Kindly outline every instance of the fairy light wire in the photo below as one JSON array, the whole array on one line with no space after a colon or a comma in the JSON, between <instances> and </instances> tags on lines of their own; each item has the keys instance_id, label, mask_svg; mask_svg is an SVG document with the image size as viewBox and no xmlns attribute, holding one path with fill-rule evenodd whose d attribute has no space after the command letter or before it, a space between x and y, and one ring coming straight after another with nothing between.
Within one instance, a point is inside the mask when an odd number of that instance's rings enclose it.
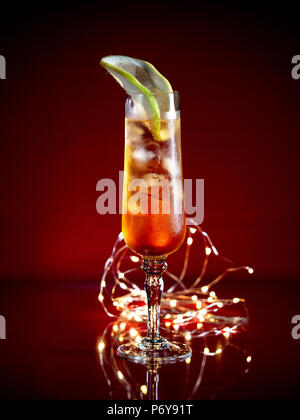
<instances>
[{"instance_id":1,"label":"fairy light wire","mask_svg":"<svg viewBox=\"0 0 300 420\"><path fill-rule=\"evenodd\" d=\"M192 340L200 338L204 341L204 346L202 350L203 358L198 376L190 396L194 395L201 384L208 357L218 357L227 346L234 346L231 342L232 337L246 328L249 316L245 300L241 298L225 299L220 299L212 288L231 273L243 270L251 275L255 272L250 266L238 266L231 260L222 256L214 245L209 235L198 226L188 227L183 265L179 277L167 270L165 274L173 283L163 295L161 306L161 329L163 334L171 335L172 339L185 340L190 344ZM147 316L146 293L129 277L140 269L141 260L127 248L122 233L120 233L113 247L112 253L106 262L100 284L100 292L98 298L106 314L110 317L115 317L116 321L106 328L97 346L100 362L112 397L112 379L109 373L113 369L113 377L126 389L127 395L135 398L141 395L145 395L145 384L137 384L126 366L120 367L116 359L115 348L121 343L141 339L142 333ZM204 248L202 266L199 274L189 287L186 283L187 273L191 257L191 250L198 242L201 237ZM204 284L204 278L207 273L209 261L213 256L231 265L210 282ZM219 337L224 341L224 345L213 350L208 347L205 340L210 337ZM248 369L253 357L242 349ZM190 361L187 365L190 370ZM111 346L107 345L111 341Z\"/></svg>"},{"instance_id":2,"label":"fairy light wire","mask_svg":"<svg viewBox=\"0 0 300 420\"><path fill-rule=\"evenodd\" d=\"M253 275L254 269L248 266L237 266L229 259L222 256L214 245L209 235L198 226L193 226L188 228L183 266L179 277L169 271L165 273L174 282L163 295L161 306L161 331L171 331L179 336L185 330L189 330L193 337L203 337L209 334L223 334L223 330L228 327L228 318L226 311L231 305L239 304L241 316L235 317L234 324L230 329L225 331L225 337L234 334L236 330L246 325L248 320L248 312L245 300L240 298L228 299L219 299L212 287L216 285L229 274L235 272L243 270ZM140 269L140 258L132 253L126 245L122 233L120 233L115 243L111 254L105 264L100 286L99 300L108 316L113 317L120 317L128 321L145 322L147 317L146 295L144 290L134 283L129 276ZM204 248L204 257L200 273L189 288L185 283L186 275L190 261L190 250L201 237ZM212 255L230 264L221 274L207 284L201 285L207 272L209 261Z\"/></svg>"}]
</instances>

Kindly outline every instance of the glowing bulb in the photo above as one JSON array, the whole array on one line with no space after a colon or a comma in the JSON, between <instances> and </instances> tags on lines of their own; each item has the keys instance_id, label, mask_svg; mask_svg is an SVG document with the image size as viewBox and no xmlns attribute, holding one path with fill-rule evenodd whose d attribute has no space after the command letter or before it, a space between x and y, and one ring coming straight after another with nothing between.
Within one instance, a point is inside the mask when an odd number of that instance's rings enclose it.
<instances>
[{"instance_id":1,"label":"glowing bulb","mask_svg":"<svg viewBox=\"0 0 300 420\"><path fill-rule=\"evenodd\" d=\"M240 302L240 299L238 298L234 298L233 301L234 304L236 304Z\"/></svg>"},{"instance_id":2,"label":"glowing bulb","mask_svg":"<svg viewBox=\"0 0 300 420\"><path fill-rule=\"evenodd\" d=\"M192 301L196 302L198 298L197 297L196 295L193 295L191 299L192 299Z\"/></svg>"},{"instance_id":3,"label":"glowing bulb","mask_svg":"<svg viewBox=\"0 0 300 420\"><path fill-rule=\"evenodd\" d=\"M165 325L168 329L171 325L171 322L166 322Z\"/></svg>"},{"instance_id":4,"label":"glowing bulb","mask_svg":"<svg viewBox=\"0 0 300 420\"><path fill-rule=\"evenodd\" d=\"M125 274L121 272L120 272L118 276L119 276L119 279L123 279L125 276Z\"/></svg>"},{"instance_id":5,"label":"glowing bulb","mask_svg":"<svg viewBox=\"0 0 300 420\"><path fill-rule=\"evenodd\" d=\"M175 300L171 300L170 302L170 306L173 308L175 308L177 304L177 301Z\"/></svg>"},{"instance_id":6,"label":"glowing bulb","mask_svg":"<svg viewBox=\"0 0 300 420\"><path fill-rule=\"evenodd\" d=\"M102 340L98 345L98 351L101 352L102 352L105 347L105 344Z\"/></svg>"},{"instance_id":7,"label":"glowing bulb","mask_svg":"<svg viewBox=\"0 0 300 420\"><path fill-rule=\"evenodd\" d=\"M132 262L139 262L139 257L135 256L131 256L130 258Z\"/></svg>"},{"instance_id":8,"label":"glowing bulb","mask_svg":"<svg viewBox=\"0 0 300 420\"><path fill-rule=\"evenodd\" d=\"M255 273L254 272L253 268L248 267L250 268L248 268L248 273L251 274Z\"/></svg>"},{"instance_id":9,"label":"glowing bulb","mask_svg":"<svg viewBox=\"0 0 300 420\"><path fill-rule=\"evenodd\" d=\"M120 287L124 290L128 289L127 288L127 287L124 283L120 283Z\"/></svg>"},{"instance_id":10,"label":"glowing bulb","mask_svg":"<svg viewBox=\"0 0 300 420\"><path fill-rule=\"evenodd\" d=\"M201 329L203 325L202 323L197 323L197 329Z\"/></svg>"},{"instance_id":11,"label":"glowing bulb","mask_svg":"<svg viewBox=\"0 0 300 420\"><path fill-rule=\"evenodd\" d=\"M124 322L123 321L120 325L120 329L123 331L124 331L126 327L126 323Z\"/></svg>"},{"instance_id":12,"label":"glowing bulb","mask_svg":"<svg viewBox=\"0 0 300 420\"><path fill-rule=\"evenodd\" d=\"M248 356L246 360L248 364L249 363L252 361L252 357L250 356Z\"/></svg>"},{"instance_id":13,"label":"glowing bulb","mask_svg":"<svg viewBox=\"0 0 300 420\"><path fill-rule=\"evenodd\" d=\"M215 298L216 297L216 293L213 291L210 292L210 297Z\"/></svg>"},{"instance_id":14,"label":"glowing bulb","mask_svg":"<svg viewBox=\"0 0 300 420\"><path fill-rule=\"evenodd\" d=\"M116 325L113 326L113 331L116 332L118 331L118 326Z\"/></svg>"},{"instance_id":15,"label":"glowing bulb","mask_svg":"<svg viewBox=\"0 0 300 420\"><path fill-rule=\"evenodd\" d=\"M145 385L143 385L140 387L142 394L146 395L147 393L147 386Z\"/></svg>"},{"instance_id":16,"label":"glowing bulb","mask_svg":"<svg viewBox=\"0 0 300 420\"><path fill-rule=\"evenodd\" d=\"M191 246L193 242L193 238L189 237L188 237L187 241L187 245L190 246Z\"/></svg>"},{"instance_id":17,"label":"glowing bulb","mask_svg":"<svg viewBox=\"0 0 300 420\"><path fill-rule=\"evenodd\" d=\"M202 307L202 302L198 301L196 305L196 307L199 311Z\"/></svg>"},{"instance_id":18,"label":"glowing bulb","mask_svg":"<svg viewBox=\"0 0 300 420\"><path fill-rule=\"evenodd\" d=\"M216 354L221 354L222 352L222 348L218 348L216 351Z\"/></svg>"},{"instance_id":19,"label":"glowing bulb","mask_svg":"<svg viewBox=\"0 0 300 420\"><path fill-rule=\"evenodd\" d=\"M192 227L191 226L190 231L192 234L196 233L197 229Z\"/></svg>"},{"instance_id":20,"label":"glowing bulb","mask_svg":"<svg viewBox=\"0 0 300 420\"><path fill-rule=\"evenodd\" d=\"M117 374L120 380L123 380L124 376L121 371L118 371Z\"/></svg>"},{"instance_id":21,"label":"glowing bulb","mask_svg":"<svg viewBox=\"0 0 300 420\"><path fill-rule=\"evenodd\" d=\"M170 313L169 315L168 313L165 317L165 319L170 319L171 317Z\"/></svg>"},{"instance_id":22,"label":"glowing bulb","mask_svg":"<svg viewBox=\"0 0 300 420\"><path fill-rule=\"evenodd\" d=\"M208 303L211 303L215 300L211 297L209 297L207 300Z\"/></svg>"},{"instance_id":23,"label":"glowing bulb","mask_svg":"<svg viewBox=\"0 0 300 420\"><path fill-rule=\"evenodd\" d=\"M101 292L98 296L98 300L101 302L103 302L104 298L103 294Z\"/></svg>"},{"instance_id":24,"label":"glowing bulb","mask_svg":"<svg viewBox=\"0 0 300 420\"><path fill-rule=\"evenodd\" d=\"M130 335L132 338L136 337L138 333L137 332L134 328L131 328L130 331Z\"/></svg>"},{"instance_id":25,"label":"glowing bulb","mask_svg":"<svg viewBox=\"0 0 300 420\"><path fill-rule=\"evenodd\" d=\"M204 348L204 353L205 355L209 355L210 353L210 352L209 348L205 347L207 348Z\"/></svg>"},{"instance_id":26,"label":"glowing bulb","mask_svg":"<svg viewBox=\"0 0 300 420\"><path fill-rule=\"evenodd\" d=\"M203 286L201 289L201 290L203 293L207 293L209 289L209 287L207 286Z\"/></svg>"},{"instance_id":27,"label":"glowing bulb","mask_svg":"<svg viewBox=\"0 0 300 420\"><path fill-rule=\"evenodd\" d=\"M191 358L187 358L185 361L185 362L187 365L191 363Z\"/></svg>"},{"instance_id":28,"label":"glowing bulb","mask_svg":"<svg viewBox=\"0 0 300 420\"><path fill-rule=\"evenodd\" d=\"M191 333L186 333L185 335L185 339L188 341L190 341L192 337Z\"/></svg>"},{"instance_id":29,"label":"glowing bulb","mask_svg":"<svg viewBox=\"0 0 300 420\"><path fill-rule=\"evenodd\" d=\"M212 250L210 247L206 247L205 250L206 255L209 256L211 254Z\"/></svg>"},{"instance_id":30,"label":"glowing bulb","mask_svg":"<svg viewBox=\"0 0 300 420\"><path fill-rule=\"evenodd\" d=\"M175 323L174 328L177 332L179 330L179 326L180 325L176 324Z\"/></svg>"},{"instance_id":31,"label":"glowing bulb","mask_svg":"<svg viewBox=\"0 0 300 420\"><path fill-rule=\"evenodd\" d=\"M106 287L106 283L104 279L101 283L102 288L105 288Z\"/></svg>"},{"instance_id":32,"label":"glowing bulb","mask_svg":"<svg viewBox=\"0 0 300 420\"><path fill-rule=\"evenodd\" d=\"M223 307L223 303L222 302L218 302L217 305L220 309L221 308Z\"/></svg>"},{"instance_id":33,"label":"glowing bulb","mask_svg":"<svg viewBox=\"0 0 300 420\"><path fill-rule=\"evenodd\" d=\"M121 335L119 338L120 343L121 341L122 343L124 339Z\"/></svg>"},{"instance_id":34,"label":"glowing bulb","mask_svg":"<svg viewBox=\"0 0 300 420\"><path fill-rule=\"evenodd\" d=\"M227 331L223 333L223 336L228 339L230 337L230 333L231 332Z\"/></svg>"}]
</instances>

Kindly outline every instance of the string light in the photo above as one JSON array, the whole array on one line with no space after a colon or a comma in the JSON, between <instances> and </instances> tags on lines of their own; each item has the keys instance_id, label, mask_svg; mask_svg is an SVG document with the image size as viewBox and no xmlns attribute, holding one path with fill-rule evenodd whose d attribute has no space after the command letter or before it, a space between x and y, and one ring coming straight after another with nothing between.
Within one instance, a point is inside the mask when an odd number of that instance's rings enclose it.
<instances>
[{"instance_id":1,"label":"string light","mask_svg":"<svg viewBox=\"0 0 300 420\"><path fill-rule=\"evenodd\" d=\"M147 396L151 382L146 384L140 383L135 375L132 375L126 363L123 362L112 349L116 348L120 342L127 342L132 339L131 334L133 328L128 325L124 332L121 332L120 323L111 323L106 327L98 344L99 359L103 373L106 379L111 398L113 399L113 390L116 389L115 384L116 379L120 385L126 392L127 398L132 400L143 399ZM200 358L196 357L193 367L193 375L190 374L191 356L185 360L185 367L182 372L182 379L185 384L184 390L186 391L185 400L192 400L201 386L203 377L208 360L206 357ZM235 344L227 341L222 342L219 337L217 340L218 344L214 350L214 344L216 341L213 337L212 340L207 340L208 342L202 352L204 356L208 356L209 358L218 357L224 352L225 348L230 347L243 355L247 364L244 368L244 373L248 373L252 359L248 352ZM153 365L152 363L146 366L147 370L151 373L153 383L158 382L158 378L157 374L161 364ZM135 338L136 343L140 342L141 336L134 327L134 329L137 334ZM185 339L193 338L193 333L185 332ZM118 328L117 334L113 328L116 324ZM225 329L230 331L230 326ZM219 331L215 331L216 336ZM142 334L144 336L144 328Z\"/></svg>"},{"instance_id":2,"label":"string light","mask_svg":"<svg viewBox=\"0 0 300 420\"><path fill-rule=\"evenodd\" d=\"M170 302L170 306L171 308L175 308L177 304L177 301L175 300L171 300Z\"/></svg>"},{"instance_id":3,"label":"string light","mask_svg":"<svg viewBox=\"0 0 300 420\"><path fill-rule=\"evenodd\" d=\"M138 344L139 344L142 339L142 337L138 335L135 337L135 343Z\"/></svg>"},{"instance_id":4,"label":"string light","mask_svg":"<svg viewBox=\"0 0 300 420\"><path fill-rule=\"evenodd\" d=\"M228 328L224 328L223 335L224 337L228 339L230 336L230 328L226 327Z\"/></svg>"},{"instance_id":5,"label":"string light","mask_svg":"<svg viewBox=\"0 0 300 420\"><path fill-rule=\"evenodd\" d=\"M189 341L193 338L192 337L191 333L186 333L185 335L185 339L188 341Z\"/></svg>"},{"instance_id":6,"label":"string light","mask_svg":"<svg viewBox=\"0 0 300 420\"><path fill-rule=\"evenodd\" d=\"M132 338L136 337L138 333L137 332L134 328L131 328L130 331L130 335Z\"/></svg>"},{"instance_id":7,"label":"string light","mask_svg":"<svg viewBox=\"0 0 300 420\"><path fill-rule=\"evenodd\" d=\"M247 266L237 266L231 261L221 256L208 235L198 226L189 229L189 234L194 237L188 236L186 242L186 249L182 272L179 277L167 270L164 276L165 284L171 279L172 283L163 293L161 311L161 329L180 335L182 333L191 335L191 339L204 336L221 334L227 339L233 333L247 324L247 309L244 300L239 298L229 299L218 299L215 291L210 291L212 287L222 280L229 274L241 270L246 270L249 274L253 274L253 269ZM105 265L105 269L101 281L101 288L98 298L107 314L116 317L121 316L123 320L119 325L113 328L114 333L126 330L126 322L131 323L144 324L147 319L147 298L142 284L140 288L136 282L136 276L131 281L131 273L140 272L140 257L131 254L124 241L123 235L119 234L111 255ZM204 259L200 274L190 285L186 284L188 280L186 274L190 259L190 247L195 245L201 238L204 245ZM204 279L208 271L208 260L211 252L228 265L225 271L212 280L203 285ZM230 306L237 303L242 303L238 307L239 314L231 315ZM230 332L224 329L230 324L234 327ZM132 338L139 338L137 331ZM222 309L219 317L217 311ZM107 281L108 276L112 277Z\"/></svg>"},{"instance_id":8,"label":"string light","mask_svg":"<svg viewBox=\"0 0 300 420\"><path fill-rule=\"evenodd\" d=\"M211 254L212 250L210 247L206 247L205 250L206 255L209 256Z\"/></svg>"},{"instance_id":9,"label":"string light","mask_svg":"<svg viewBox=\"0 0 300 420\"><path fill-rule=\"evenodd\" d=\"M146 385L142 385L140 388L143 395L147 395L147 386Z\"/></svg>"},{"instance_id":10,"label":"string light","mask_svg":"<svg viewBox=\"0 0 300 420\"><path fill-rule=\"evenodd\" d=\"M202 307L202 302L201 301L197 301L196 307L199 311Z\"/></svg>"},{"instance_id":11,"label":"string light","mask_svg":"<svg viewBox=\"0 0 300 420\"><path fill-rule=\"evenodd\" d=\"M193 244L193 238L192 237L188 237L187 240L187 245L190 246Z\"/></svg>"},{"instance_id":12,"label":"string light","mask_svg":"<svg viewBox=\"0 0 300 420\"><path fill-rule=\"evenodd\" d=\"M102 340L98 345L98 351L101 352L102 352L105 347L105 344Z\"/></svg>"}]
</instances>

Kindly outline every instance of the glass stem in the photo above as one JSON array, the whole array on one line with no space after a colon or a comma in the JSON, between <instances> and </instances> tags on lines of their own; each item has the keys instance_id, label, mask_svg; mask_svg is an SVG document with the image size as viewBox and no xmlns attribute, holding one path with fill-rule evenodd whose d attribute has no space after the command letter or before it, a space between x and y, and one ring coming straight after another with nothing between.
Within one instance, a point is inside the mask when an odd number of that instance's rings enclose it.
<instances>
[{"instance_id":1,"label":"glass stem","mask_svg":"<svg viewBox=\"0 0 300 420\"><path fill-rule=\"evenodd\" d=\"M165 340L160 337L159 329L160 319L160 303L164 285L163 281L162 276L167 267L167 263L163 260L150 260L144 259L143 262L142 267L146 274L145 289L147 297L148 309L147 331L147 335L146 339L142 340L142 346L145 347L154 346L154 347L162 345L162 343L165 343Z\"/></svg>"}]
</instances>

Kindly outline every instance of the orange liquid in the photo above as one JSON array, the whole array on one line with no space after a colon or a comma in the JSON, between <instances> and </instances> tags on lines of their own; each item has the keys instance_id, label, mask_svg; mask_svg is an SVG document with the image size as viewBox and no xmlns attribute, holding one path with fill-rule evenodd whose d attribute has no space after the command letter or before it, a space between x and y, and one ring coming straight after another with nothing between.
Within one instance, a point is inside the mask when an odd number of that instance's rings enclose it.
<instances>
[{"instance_id":1,"label":"orange liquid","mask_svg":"<svg viewBox=\"0 0 300 420\"><path fill-rule=\"evenodd\" d=\"M183 194L180 134L180 120L161 120L161 131L165 136L164 140L154 141L151 131L151 121L147 120L143 121L126 119L125 170L123 204L122 231L128 247L141 256L162 258L176 251L184 241L186 231ZM141 200L135 201L133 196L138 191L147 206L147 215L141 211ZM142 185L134 191L130 187L130 182L137 179L142 180ZM164 186L169 186L165 191Z\"/></svg>"}]
</instances>

